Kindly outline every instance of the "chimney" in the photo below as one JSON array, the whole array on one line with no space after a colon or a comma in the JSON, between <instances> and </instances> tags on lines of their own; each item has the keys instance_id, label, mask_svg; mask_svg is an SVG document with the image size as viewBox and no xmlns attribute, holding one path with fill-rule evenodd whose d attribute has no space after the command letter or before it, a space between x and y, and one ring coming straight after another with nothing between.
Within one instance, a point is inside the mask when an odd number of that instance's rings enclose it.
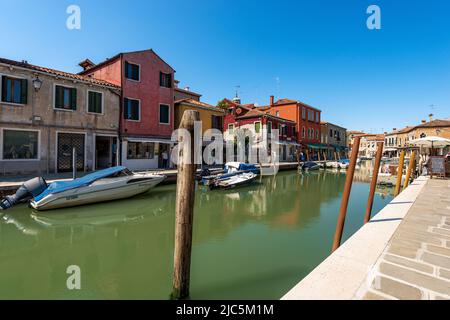
<instances>
[{"instance_id":1,"label":"chimney","mask_svg":"<svg viewBox=\"0 0 450 320\"><path fill-rule=\"evenodd\" d=\"M426 123L426 120L422 120L421 123L424 124Z\"/></svg>"},{"instance_id":2,"label":"chimney","mask_svg":"<svg viewBox=\"0 0 450 320\"><path fill-rule=\"evenodd\" d=\"M430 122L433 121L433 114L429 114L429 120Z\"/></svg>"},{"instance_id":3,"label":"chimney","mask_svg":"<svg viewBox=\"0 0 450 320\"><path fill-rule=\"evenodd\" d=\"M188 86L187 85L184 89L184 90L189 91L190 91L190 87Z\"/></svg>"},{"instance_id":4,"label":"chimney","mask_svg":"<svg viewBox=\"0 0 450 320\"><path fill-rule=\"evenodd\" d=\"M89 69L90 69L96 65L91 61L92 60L86 59L82 61L78 64L83 68L83 71L85 71Z\"/></svg>"},{"instance_id":5,"label":"chimney","mask_svg":"<svg viewBox=\"0 0 450 320\"><path fill-rule=\"evenodd\" d=\"M179 82L181 81L177 80L174 80L174 84L175 88L178 88Z\"/></svg>"},{"instance_id":6,"label":"chimney","mask_svg":"<svg viewBox=\"0 0 450 320\"><path fill-rule=\"evenodd\" d=\"M270 97L270 106L273 106L274 104L274 97L272 94Z\"/></svg>"},{"instance_id":7,"label":"chimney","mask_svg":"<svg viewBox=\"0 0 450 320\"><path fill-rule=\"evenodd\" d=\"M393 128L393 131L396 131L397 129L398 128Z\"/></svg>"}]
</instances>

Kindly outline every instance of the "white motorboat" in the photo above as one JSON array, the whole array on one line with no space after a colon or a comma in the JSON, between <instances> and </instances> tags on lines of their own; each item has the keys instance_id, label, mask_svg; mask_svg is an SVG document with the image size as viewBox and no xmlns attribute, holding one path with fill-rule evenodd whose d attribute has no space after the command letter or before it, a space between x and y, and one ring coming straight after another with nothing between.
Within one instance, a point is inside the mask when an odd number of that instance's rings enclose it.
<instances>
[{"instance_id":1,"label":"white motorboat","mask_svg":"<svg viewBox=\"0 0 450 320\"><path fill-rule=\"evenodd\" d=\"M216 188L225 189L229 189L248 184L252 182L256 179L258 175L252 172L242 172L244 173L239 173L225 178L221 177L215 180L209 184L210 189L218 189Z\"/></svg>"},{"instance_id":2,"label":"white motorboat","mask_svg":"<svg viewBox=\"0 0 450 320\"><path fill-rule=\"evenodd\" d=\"M127 198L147 192L165 179L165 176L148 173L135 173L129 170L125 167L114 167L89 174L81 178L70 181L62 181L54 182L48 185L43 178L36 178L25 183L14 196L9 196L2 201L2 208L6 209L21 201L30 200L30 206L37 210L46 210L83 205Z\"/></svg>"}]
</instances>

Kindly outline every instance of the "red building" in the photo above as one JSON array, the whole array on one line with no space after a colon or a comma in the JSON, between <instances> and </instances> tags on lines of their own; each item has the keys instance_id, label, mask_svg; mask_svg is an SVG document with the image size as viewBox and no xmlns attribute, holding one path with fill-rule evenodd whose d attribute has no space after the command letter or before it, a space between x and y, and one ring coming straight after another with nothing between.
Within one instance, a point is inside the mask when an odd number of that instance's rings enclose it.
<instances>
[{"instance_id":1,"label":"red building","mask_svg":"<svg viewBox=\"0 0 450 320\"><path fill-rule=\"evenodd\" d=\"M314 155L321 149L326 149L326 146L321 144L321 110L320 110L297 100L285 99L280 99L275 102L273 95L270 98L270 104L267 108L263 109L273 115L274 115L294 121L296 123L297 141L302 144L305 150L309 150L309 154Z\"/></svg>"},{"instance_id":2,"label":"red building","mask_svg":"<svg viewBox=\"0 0 450 320\"><path fill-rule=\"evenodd\" d=\"M234 138L235 129L241 128L240 129L248 130L255 136L255 142L259 142L263 140L262 134L265 132L270 134L274 128L279 130L280 156L280 161L296 161L296 150L298 145L297 140L296 125L294 121L286 119L273 115L266 111L263 111L264 107L257 107L253 104L241 105L239 100L232 100L224 99L224 102L228 105L228 109L224 118L224 137L226 141Z\"/></svg>"},{"instance_id":3,"label":"red building","mask_svg":"<svg viewBox=\"0 0 450 320\"><path fill-rule=\"evenodd\" d=\"M121 105L120 136L122 143L122 164L133 169L141 169L160 168L166 155L170 153L171 135L174 129L174 69L157 55L152 49L140 51L121 53L98 64L94 64L88 58L79 64L84 70L79 74L107 81L121 87Z\"/></svg>"}]
</instances>

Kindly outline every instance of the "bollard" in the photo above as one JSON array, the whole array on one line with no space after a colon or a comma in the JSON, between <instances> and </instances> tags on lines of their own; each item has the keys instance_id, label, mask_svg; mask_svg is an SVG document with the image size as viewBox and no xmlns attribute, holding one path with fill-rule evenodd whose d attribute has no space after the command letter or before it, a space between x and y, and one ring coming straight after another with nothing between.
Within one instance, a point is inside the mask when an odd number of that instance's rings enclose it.
<instances>
[{"instance_id":1,"label":"bollard","mask_svg":"<svg viewBox=\"0 0 450 320\"><path fill-rule=\"evenodd\" d=\"M395 188L394 197L398 196L400 192L401 185L403 173L404 161L405 155L405 151L401 151L401 152L399 160L399 164L397 170L397 179Z\"/></svg>"},{"instance_id":2,"label":"bollard","mask_svg":"<svg viewBox=\"0 0 450 320\"><path fill-rule=\"evenodd\" d=\"M338 219L334 239L332 251L333 252L339 248L341 242L345 221L348 205L348 203L351 191L354 174L355 169L359 151L360 141L360 136L354 137L354 142L350 160L350 164L347 173L345 185Z\"/></svg>"},{"instance_id":3,"label":"bollard","mask_svg":"<svg viewBox=\"0 0 450 320\"><path fill-rule=\"evenodd\" d=\"M377 145L377 149L376 158L374 166L371 184L368 201L367 205L365 218L364 223L368 223L370 221L373 205L375 192L376 190L378 175L383 152L383 148L384 144L383 142L378 142Z\"/></svg>"},{"instance_id":4,"label":"bollard","mask_svg":"<svg viewBox=\"0 0 450 320\"><path fill-rule=\"evenodd\" d=\"M179 150L177 187L176 190L176 206L175 229L175 240L174 261L173 284L172 299L185 299L189 297L190 273L192 242L193 220L193 214L195 194L195 181L196 165L194 161L194 122L199 120L199 115L198 111L188 110L184 112L179 129L186 129L190 133L190 137L189 151L185 143L183 149Z\"/></svg>"},{"instance_id":5,"label":"bollard","mask_svg":"<svg viewBox=\"0 0 450 320\"><path fill-rule=\"evenodd\" d=\"M409 163L406 176L405 178L405 182L403 187L403 191L404 190L408 187L410 178L414 167L415 161L415 151L412 151L412 152Z\"/></svg>"}]
</instances>

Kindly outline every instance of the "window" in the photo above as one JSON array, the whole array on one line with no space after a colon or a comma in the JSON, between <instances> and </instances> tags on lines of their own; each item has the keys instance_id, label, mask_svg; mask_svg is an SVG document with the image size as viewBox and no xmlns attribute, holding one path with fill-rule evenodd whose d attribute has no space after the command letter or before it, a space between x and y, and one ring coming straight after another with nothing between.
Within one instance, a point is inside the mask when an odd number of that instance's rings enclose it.
<instances>
[{"instance_id":1,"label":"window","mask_svg":"<svg viewBox=\"0 0 450 320\"><path fill-rule=\"evenodd\" d=\"M211 118L212 127L213 129L217 129L222 131L223 129L222 116L218 116L212 115Z\"/></svg>"},{"instance_id":2,"label":"window","mask_svg":"<svg viewBox=\"0 0 450 320\"><path fill-rule=\"evenodd\" d=\"M21 79L13 78L6 76L2 76L1 100L3 102L10 103L23 104L27 104L27 91L28 81L25 79Z\"/></svg>"},{"instance_id":3,"label":"window","mask_svg":"<svg viewBox=\"0 0 450 320\"><path fill-rule=\"evenodd\" d=\"M271 134L272 130L272 123L273 122L269 121L267 123L267 133L270 134Z\"/></svg>"},{"instance_id":4,"label":"window","mask_svg":"<svg viewBox=\"0 0 450 320\"><path fill-rule=\"evenodd\" d=\"M259 121L257 122L255 122L254 125L255 133L258 134L260 133L261 129L261 122Z\"/></svg>"},{"instance_id":5,"label":"window","mask_svg":"<svg viewBox=\"0 0 450 320\"><path fill-rule=\"evenodd\" d=\"M306 108L304 107L302 107L302 117L305 121L306 119Z\"/></svg>"},{"instance_id":6,"label":"window","mask_svg":"<svg viewBox=\"0 0 450 320\"><path fill-rule=\"evenodd\" d=\"M305 127L302 127L302 138L305 138L306 136L306 131Z\"/></svg>"},{"instance_id":7,"label":"window","mask_svg":"<svg viewBox=\"0 0 450 320\"><path fill-rule=\"evenodd\" d=\"M76 110L77 108L77 91L75 88L71 88L58 85L56 85L55 88L55 103L54 108L57 109L72 110Z\"/></svg>"},{"instance_id":8,"label":"window","mask_svg":"<svg viewBox=\"0 0 450 320\"><path fill-rule=\"evenodd\" d=\"M319 112L316 112L316 122L319 123L320 121L320 117Z\"/></svg>"},{"instance_id":9,"label":"window","mask_svg":"<svg viewBox=\"0 0 450 320\"><path fill-rule=\"evenodd\" d=\"M332 139L333 135L333 131L331 128L330 131L329 135Z\"/></svg>"},{"instance_id":10,"label":"window","mask_svg":"<svg viewBox=\"0 0 450 320\"><path fill-rule=\"evenodd\" d=\"M140 67L139 65L130 63L126 61L125 64L125 77L128 79L136 81L140 81Z\"/></svg>"},{"instance_id":11,"label":"window","mask_svg":"<svg viewBox=\"0 0 450 320\"><path fill-rule=\"evenodd\" d=\"M140 121L140 101L138 100L125 98L124 101L124 119L134 121Z\"/></svg>"},{"instance_id":12,"label":"window","mask_svg":"<svg viewBox=\"0 0 450 320\"><path fill-rule=\"evenodd\" d=\"M154 143L140 142L128 142L127 159L153 159L154 157Z\"/></svg>"},{"instance_id":13,"label":"window","mask_svg":"<svg viewBox=\"0 0 450 320\"><path fill-rule=\"evenodd\" d=\"M172 76L171 74L167 74L162 72L160 72L160 85L161 87L170 88L172 87Z\"/></svg>"},{"instance_id":14,"label":"window","mask_svg":"<svg viewBox=\"0 0 450 320\"><path fill-rule=\"evenodd\" d=\"M93 113L102 114L103 112L103 94L99 92L89 91L88 92L88 111L89 113Z\"/></svg>"},{"instance_id":15,"label":"window","mask_svg":"<svg viewBox=\"0 0 450 320\"><path fill-rule=\"evenodd\" d=\"M296 137L296 127L291 127L292 129L292 137Z\"/></svg>"},{"instance_id":16,"label":"window","mask_svg":"<svg viewBox=\"0 0 450 320\"><path fill-rule=\"evenodd\" d=\"M280 116L280 112L278 111L276 111L276 117L279 117Z\"/></svg>"},{"instance_id":17,"label":"window","mask_svg":"<svg viewBox=\"0 0 450 320\"><path fill-rule=\"evenodd\" d=\"M160 105L159 122L162 124L169 124L170 122L170 114L169 105L161 104Z\"/></svg>"},{"instance_id":18,"label":"window","mask_svg":"<svg viewBox=\"0 0 450 320\"><path fill-rule=\"evenodd\" d=\"M234 130L235 128L234 124L229 124L228 126L228 130L230 134L234 134Z\"/></svg>"},{"instance_id":19,"label":"window","mask_svg":"<svg viewBox=\"0 0 450 320\"><path fill-rule=\"evenodd\" d=\"M9 130L4 129L3 132L3 160L11 160L16 159L21 160L33 159L38 160L38 141L39 135L38 131L31 131Z\"/></svg>"},{"instance_id":20,"label":"window","mask_svg":"<svg viewBox=\"0 0 450 320\"><path fill-rule=\"evenodd\" d=\"M319 137L319 130L316 130L316 138L318 141Z\"/></svg>"}]
</instances>

